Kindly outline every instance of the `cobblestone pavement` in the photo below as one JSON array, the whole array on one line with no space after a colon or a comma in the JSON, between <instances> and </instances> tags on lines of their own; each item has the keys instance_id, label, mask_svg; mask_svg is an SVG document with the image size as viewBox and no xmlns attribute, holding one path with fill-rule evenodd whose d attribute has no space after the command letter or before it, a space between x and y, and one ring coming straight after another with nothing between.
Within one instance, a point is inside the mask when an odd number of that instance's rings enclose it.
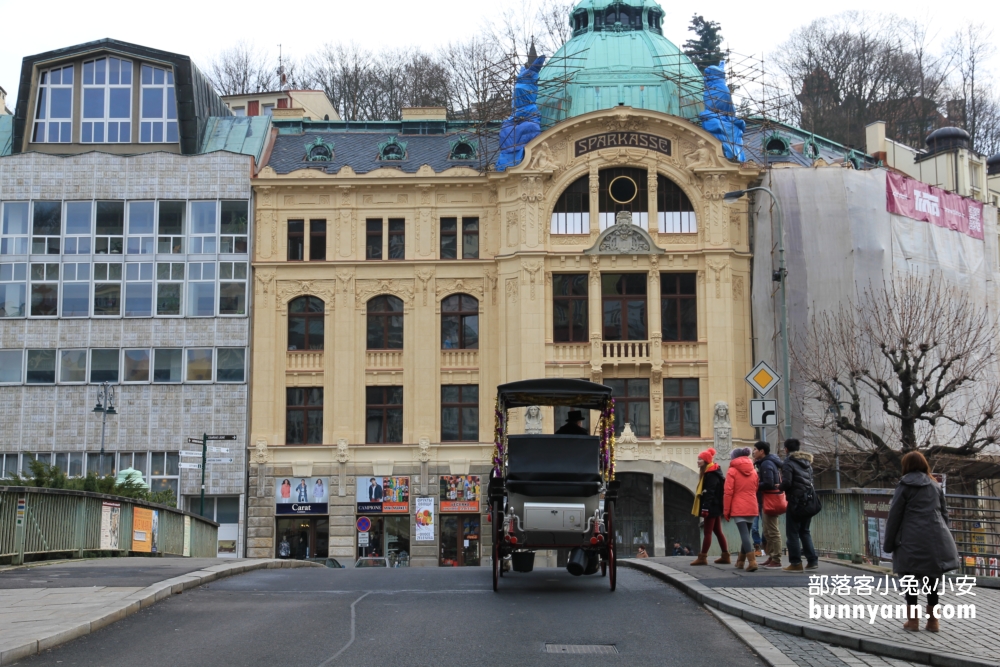
<instances>
[{"instance_id":1,"label":"cobblestone pavement","mask_svg":"<svg viewBox=\"0 0 1000 667\"><path fill-rule=\"evenodd\" d=\"M972 655L980 659L995 659L1000 652L1000 591L989 589L974 589L975 595L955 596L949 593L941 596L941 604L975 604L976 619L941 620L941 631L937 634L924 631L910 633L902 630L902 620L878 618L872 623L866 612L866 619L844 618L810 618L810 592L807 579L798 587L741 588L717 587L713 590L745 604L764 609L820 626L958 654ZM903 598L894 591L886 595L861 596L856 594L839 596L814 596L813 600L819 605L879 605L904 604ZM927 604L921 595L920 604Z\"/></svg>"},{"instance_id":2,"label":"cobblestone pavement","mask_svg":"<svg viewBox=\"0 0 1000 667\"><path fill-rule=\"evenodd\" d=\"M801 667L916 667L916 663L911 663L843 648L785 633L753 623L747 623L750 627L794 664Z\"/></svg>"}]
</instances>

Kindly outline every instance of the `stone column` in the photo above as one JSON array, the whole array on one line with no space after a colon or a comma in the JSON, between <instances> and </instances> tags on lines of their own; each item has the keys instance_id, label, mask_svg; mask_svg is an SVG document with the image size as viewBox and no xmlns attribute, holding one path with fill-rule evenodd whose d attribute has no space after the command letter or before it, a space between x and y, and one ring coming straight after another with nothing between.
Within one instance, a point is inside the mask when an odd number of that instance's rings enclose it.
<instances>
[{"instance_id":1,"label":"stone column","mask_svg":"<svg viewBox=\"0 0 1000 667\"><path fill-rule=\"evenodd\" d=\"M665 535L664 500L664 483L663 479L654 475L653 481L652 492L653 540L652 551L649 555L660 557L668 555L666 551Z\"/></svg>"}]
</instances>

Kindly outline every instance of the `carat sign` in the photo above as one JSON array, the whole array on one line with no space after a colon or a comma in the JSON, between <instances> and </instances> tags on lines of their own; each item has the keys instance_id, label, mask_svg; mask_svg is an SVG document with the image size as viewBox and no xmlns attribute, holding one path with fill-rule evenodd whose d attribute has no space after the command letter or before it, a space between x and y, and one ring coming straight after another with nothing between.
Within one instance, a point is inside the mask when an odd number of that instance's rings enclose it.
<instances>
[{"instance_id":1,"label":"carat sign","mask_svg":"<svg viewBox=\"0 0 1000 667\"><path fill-rule=\"evenodd\" d=\"M777 372L770 367L767 363L761 360L750 372L745 379L762 397L768 394L778 383L781 379Z\"/></svg>"}]
</instances>

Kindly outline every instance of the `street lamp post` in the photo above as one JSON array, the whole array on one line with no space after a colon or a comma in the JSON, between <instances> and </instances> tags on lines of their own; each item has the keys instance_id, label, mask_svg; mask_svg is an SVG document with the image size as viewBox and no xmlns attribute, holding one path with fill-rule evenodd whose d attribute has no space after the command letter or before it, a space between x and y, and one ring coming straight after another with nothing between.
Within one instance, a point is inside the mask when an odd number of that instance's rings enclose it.
<instances>
[{"instance_id":1,"label":"street lamp post","mask_svg":"<svg viewBox=\"0 0 1000 667\"><path fill-rule=\"evenodd\" d=\"M108 415L114 415L118 414L114 405L115 400L114 391L109 382L105 381L98 387L98 394L97 403L93 411L95 413L102 413L101 450L100 448L101 460L101 466L103 466L103 457L105 453L105 444L106 420Z\"/></svg>"},{"instance_id":2,"label":"street lamp post","mask_svg":"<svg viewBox=\"0 0 1000 667\"><path fill-rule=\"evenodd\" d=\"M767 187L760 186L729 192L724 195L724 202L734 202L749 192L762 191L769 194L775 206L777 221L778 251L779 253L778 270L772 273L772 280L780 284L780 299L781 331L783 354L783 369L784 381L782 386L785 415L785 439L792 438L792 425L790 391L789 349L786 286L786 270L784 254L783 233L783 216L779 200L773 192Z\"/></svg>"}]
</instances>

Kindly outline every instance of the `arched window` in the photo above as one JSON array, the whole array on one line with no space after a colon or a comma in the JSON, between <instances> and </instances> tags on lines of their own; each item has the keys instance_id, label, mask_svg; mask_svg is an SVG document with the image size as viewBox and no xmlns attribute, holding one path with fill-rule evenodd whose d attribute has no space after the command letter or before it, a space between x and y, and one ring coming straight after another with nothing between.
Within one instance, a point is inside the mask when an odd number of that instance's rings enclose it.
<instances>
[{"instance_id":1,"label":"arched window","mask_svg":"<svg viewBox=\"0 0 1000 667\"><path fill-rule=\"evenodd\" d=\"M311 148L309 154L309 161L330 161L332 158L332 152L328 146L324 144L319 144Z\"/></svg>"},{"instance_id":2,"label":"arched window","mask_svg":"<svg viewBox=\"0 0 1000 667\"><path fill-rule=\"evenodd\" d=\"M471 143L466 141L458 141L453 147L450 155L450 159L455 160L474 160L476 157L476 153L475 149Z\"/></svg>"},{"instance_id":3,"label":"arched window","mask_svg":"<svg viewBox=\"0 0 1000 667\"><path fill-rule=\"evenodd\" d=\"M288 350L324 350L324 302L315 296L304 296L295 299L289 303L288 334Z\"/></svg>"},{"instance_id":4,"label":"arched window","mask_svg":"<svg viewBox=\"0 0 1000 667\"><path fill-rule=\"evenodd\" d=\"M648 211L647 170L626 167L601 170L599 174L599 195L600 227L602 231L615 224L618 211L631 211L633 223L648 231Z\"/></svg>"},{"instance_id":5,"label":"arched window","mask_svg":"<svg viewBox=\"0 0 1000 667\"><path fill-rule=\"evenodd\" d=\"M398 141L395 137L392 137L385 142L379 144L379 159L383 161L401 161L405 159L406 147L406 143Z\"/></svg>"},{"instance_id":6,"label":"arched window","mask_svg":"<svg viewBox=\"0 0 1000 667\"><path fill-rule=\"evenodd\" d=\"M385 349L403 349L403 303L401 299L390 295L382 295L369 300L367 304L367 348L372 350Z\"/></svg>"},{"instance_id":7,"label":"arched window","mask_svg":"<svg viewBox=\"0 0 1000 667\"><path fill-rule=\"evenodd\" d=\"M552 234L589 234L590 227L589 210L589 175L584 175L568 186L559 197L553 210L550 230Z\"/></svg>"},{"instance_id":8,"label":"arched window","mask_svg":"<svg viewBox=\"0 0 1000 667\"><path fill-rule=\"evenodd\" d=\"M689 198L677 184L661 175L657 175L657 207L659 232L664 233L697 233L696 217L693 206Z\"/></svg>"},{"instance_id":9,"label":"arched window","mask_svg":"<svg viewBox=\"0 0 1000 667\"><path fill-rule=\"evenodd\" d=\"M445 298L441 304L441 327L442 349L478 349L479 335L479 305L478 300L471 296L463 294L457 294Z\"/></svg>"},{"instance_id":10,"label":"arched window","mask_svg":"<svg viewBox=\"0 0 1000 667\"><path fill-rule=\"evenodd\" d=\"M769 155L782 156L788 155L790 151L789 143L785 138L777 134L772 134L766 141L765 146L765 150Z\"/></svg>"}]
</instances>

